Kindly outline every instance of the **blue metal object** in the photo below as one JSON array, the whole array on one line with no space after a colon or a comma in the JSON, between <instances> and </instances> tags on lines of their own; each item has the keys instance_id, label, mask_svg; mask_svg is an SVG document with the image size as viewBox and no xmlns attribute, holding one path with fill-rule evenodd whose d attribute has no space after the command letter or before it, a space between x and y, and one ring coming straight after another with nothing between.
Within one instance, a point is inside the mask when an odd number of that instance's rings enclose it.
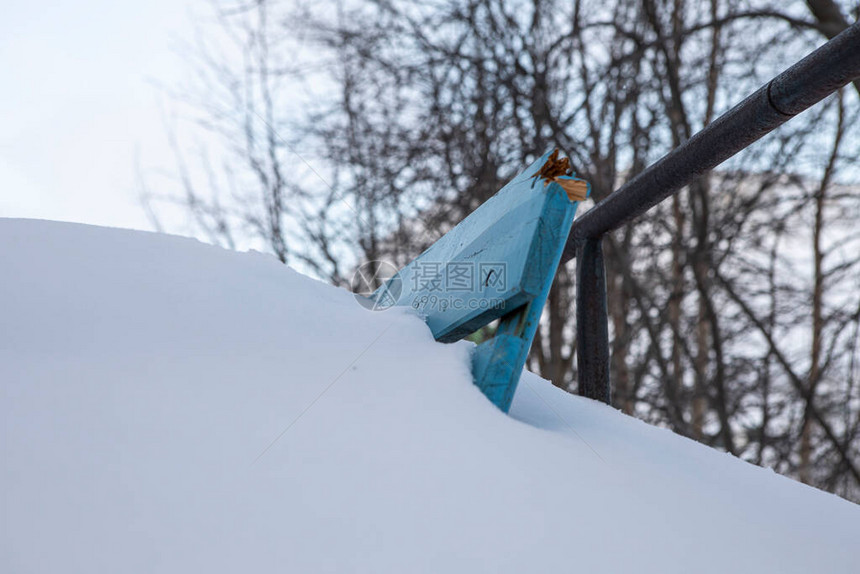
<instances>
[{"instance_id":1,"label":"blue metal object","mask_svg":"<svg viewBox=\"0 0 860 574\"><path fill-rule=\"evenodd\" d=\"M496 319L500 321L495 337L478 345L473 353L472 372L475 383L493 403L507 413L539 322L544 305L570 231L577 204L559 184L535 176L551 155L547 152L412 262L373 295L377 299L396 291L389 288L392 281L400 281L396 305L412 307L422 315L438 341L451 342L461 339Z\"/></svg>"}]
</instances>

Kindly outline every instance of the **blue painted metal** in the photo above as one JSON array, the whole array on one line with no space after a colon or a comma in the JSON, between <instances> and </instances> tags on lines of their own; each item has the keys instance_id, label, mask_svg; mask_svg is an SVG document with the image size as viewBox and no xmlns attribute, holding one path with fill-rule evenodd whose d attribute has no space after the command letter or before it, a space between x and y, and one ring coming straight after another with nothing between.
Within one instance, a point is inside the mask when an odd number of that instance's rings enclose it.
<instances>
[{"instance_id":1,"label":"blue painted metal","mask_svg":"<svg viewBox=\"0 0 860 574\"><path fill-rule=\"evenodd\" d=\"M506 412L509 408L539 322L541 313L568 237L577 205L557 183L545 184L534 176L546 162L551 153L547 152L475 211L403 269L373 296L391 296L390 281L401 281L396 305L413 307L424 317L435 338L443 342L453 342L470 334L496 319L501 319L495 337L478 345L473 354L472 370L475 383L493 403Z\"/></svg>"}]
</instances>

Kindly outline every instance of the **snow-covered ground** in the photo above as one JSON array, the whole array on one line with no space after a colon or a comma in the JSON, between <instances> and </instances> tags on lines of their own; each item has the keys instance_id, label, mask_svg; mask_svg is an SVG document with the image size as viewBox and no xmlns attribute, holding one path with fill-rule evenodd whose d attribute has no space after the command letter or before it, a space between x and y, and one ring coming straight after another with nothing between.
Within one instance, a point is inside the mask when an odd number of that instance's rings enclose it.
<instances>
[{"instance_id":1,"label":"snow-covered ground","mask_svg":"<svg viewBox=\"0 0 860 574\"><path fill-rule=\"evenodd\" d=\"M61 223L7 219L0 222L0 573L377 572L578 572L645 573L692 572L855 573L860 571L860 507L619 414L609 407L563 393L530 373L524 375L509 417L496 410L470 382L467 344L437 345L421 321L404 310L367 311L346 292L306 278L265 255L234 253L178 237Z\"/></svg>"}]
</instances>

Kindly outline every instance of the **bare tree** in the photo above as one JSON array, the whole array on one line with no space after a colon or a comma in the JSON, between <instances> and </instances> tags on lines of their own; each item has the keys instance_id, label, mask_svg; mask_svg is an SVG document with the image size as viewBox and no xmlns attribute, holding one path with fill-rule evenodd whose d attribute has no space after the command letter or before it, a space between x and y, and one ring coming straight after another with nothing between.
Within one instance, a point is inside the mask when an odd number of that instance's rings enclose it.
<instances>
[{"instance_id":1,"label":"bare tree","mask_svg":"<svg viewBox=\"0 0 860 574\"><path fill-rule=\"evenodd\" d=\"M385 259L402 266L498 190L517 170L550 147L562 148L579 174L591 181L596 202L711 121L768 78L847 25L844 8L830 2L635 0L585 1L444 0L431 4L376 0L337 3L335 8L259 1L230 10L216 7L216 33L231 39L241 57L221 58L205 31L195 48L192 108L203 126L217 134L225 150L218 172L203 183L180 161L181 200L210 236L260 241L273 253L335 283L343 283L355 262ZM800 117L607 239L607 274L615 402L623 411L849 498L860 499L858 465L860 318L858 236L850 221L858 215L860 136L850 130L860 112L857 95L850 89ZM530 366L564 389L575 388L573 274L560 269L530 359ZM303 46L312 55L305 61L295 55Z\"/></svg>"}]
</instances>

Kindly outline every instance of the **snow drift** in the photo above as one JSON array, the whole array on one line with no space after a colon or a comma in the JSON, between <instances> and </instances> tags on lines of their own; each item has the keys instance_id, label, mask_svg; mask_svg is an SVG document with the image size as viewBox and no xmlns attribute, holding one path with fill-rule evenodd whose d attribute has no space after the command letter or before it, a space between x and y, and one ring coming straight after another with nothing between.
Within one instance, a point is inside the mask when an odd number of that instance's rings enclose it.
<instances>
[{"instance_id":1,"label":"snow drift","mask_svg":"<svg viewBox=\"0 0 860 574\"><path fill-rule=\"evenodd\" d=\"M436 344L421 320L401 309L373 313L358 305L348 293L301 276L267 255L229 252L191 240L155 234L40 221L0 220L0 517L0 572L212 572L723 572L856 572L860 561L860 507L622 415L608 407L564 393L530 373L524 374L509 417L498 411L470 382L467 344Z\"/></svg>"}]
</instances>

